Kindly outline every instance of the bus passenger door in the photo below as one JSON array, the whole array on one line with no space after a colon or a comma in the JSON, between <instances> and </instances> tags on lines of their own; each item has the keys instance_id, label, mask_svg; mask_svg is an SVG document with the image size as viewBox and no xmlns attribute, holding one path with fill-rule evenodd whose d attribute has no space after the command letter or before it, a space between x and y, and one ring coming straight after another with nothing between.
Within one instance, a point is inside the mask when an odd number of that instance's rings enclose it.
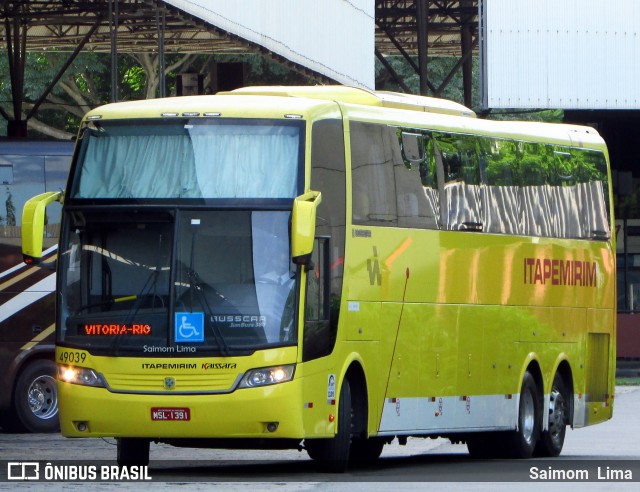
<instances>
[{"instance_id":1,"label":"bus passenger door","mask_svg":"<svg viewBox=\"0 0 640 492\"><path fill-rule=\"evenodd\" d=\"M330 317L329 276L329 237L316 237L310 262L305 268L306 274L306 290L304 303L303 344L303 361L313 360L330 354L334 346L336 331L332 324Z\"/></svg>"}]
</instances>

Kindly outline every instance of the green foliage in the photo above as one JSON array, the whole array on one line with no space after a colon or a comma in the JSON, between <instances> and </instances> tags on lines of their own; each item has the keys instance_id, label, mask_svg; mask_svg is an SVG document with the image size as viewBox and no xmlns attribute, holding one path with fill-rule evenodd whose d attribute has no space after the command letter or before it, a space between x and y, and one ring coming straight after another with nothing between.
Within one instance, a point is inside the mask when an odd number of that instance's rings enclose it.
<instances>
[{"instance_id":1,"label":"green foliage","mask_svg":"<svg viewBox=\"0 0 640 492\"><path fill-rule=\"evenodd\" d=\"M130 90L138 93L142 91L146 85L147 79L146 73L141 66L134 65L130 67L126 68L125 73L123 79L124 85L130 89Z\"/></svg>"},{"instance_id":2,"label":"green foliage","mask_svg":"<svg viewBox=\"0 0 640 492\"><path fill-rule=\"evenodd\" d=\"M58 84L55 85L46 101L37 112L36 118L45 125L74 134L76 133L80 116L87 109L80 109L83 101L87 103L87 108L106 100L101 94L108 85L109 57L88 52L82 52L65 72ZM34 102L38 100L49 85L58 75L60 70L69 57L69 53L52 50L44 52L27 52L25 67L23 117L30 110ZM0 80L0 104L6 113L13 117L12 91L10 77L5 77ZM0 57L0 72L8 74L9 70L7 57ZM3 119L4 130L6 133L6 123Z\"/></svg>"},{"instance_id":3,"label":"green foliage","mask_svg":"<svg viewBox=\"0 0 640 492\"><path fill-rule=\"evenodd\" d=\"M45 126L76 135L82 115L94 107L111 101L111 55L102 53L82 52L76 58L53 89L46 101L34 117ZM201 55L167 54L165 58L166 74L166 94L175 96L177 75L183 72L208 73L211 62L240 62L246 64L246 85L294 84L303 85L316 82L286 66L276 63L259 54L227 55L214 56ZM156 88L158 80L156 55L118 55L118 100L135 100L158 96L159 92ZM27 53L25 72L23 118L68 59L69 53L50 50L48 51ZM0 105L8 115L13 116L12 92L9 76L0 78ZM0 56L0 73L9 74L7 57ZM0 117L0 134L6 134L6 121Z\"/></svg>"}]
</instances>

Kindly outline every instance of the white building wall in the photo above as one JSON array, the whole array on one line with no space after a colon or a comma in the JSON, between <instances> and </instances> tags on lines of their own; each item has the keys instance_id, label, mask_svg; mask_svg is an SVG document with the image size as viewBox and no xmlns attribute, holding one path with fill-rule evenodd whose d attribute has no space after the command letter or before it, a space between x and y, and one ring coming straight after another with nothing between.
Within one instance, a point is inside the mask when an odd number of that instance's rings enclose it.
<instances>
[{"instance_id":1,"label":"white building wall","mask_svg":"<svg viewBox=\"0 0 640 492\"><path fill-rule=\"evenodd\" d=\"M256 43L296 63L311 69L344 84L374 89L374 0L163 0L170 4L251 42Z\"/></svg>"},{"instance_id":2,"label":"white building wall","mask_svg":"<svg viewBox=\"0 0 640 492\"><path fill-rule=\"evenodd\" d=\"M627 109L640 109L640 0L618 0L614 2L599 0L481 0L483 32L483 98L485 106L495 108Z\"/></svg>"}]
</instances>

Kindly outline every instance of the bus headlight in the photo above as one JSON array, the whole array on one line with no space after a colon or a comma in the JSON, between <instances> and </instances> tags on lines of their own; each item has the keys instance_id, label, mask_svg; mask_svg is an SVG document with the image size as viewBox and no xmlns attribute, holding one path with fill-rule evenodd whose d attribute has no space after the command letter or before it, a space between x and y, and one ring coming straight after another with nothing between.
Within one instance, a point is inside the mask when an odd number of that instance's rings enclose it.
<instances>
[{"instance_id":1,"label":"bus headlight","mask_svg":"<svg viewBox=\"0 0 640 492\"><path fill-rule=\"evenodd\" d=\"M239 384L239 388L247 388L263 386L276 384L289 381L293 378L295 368L295 364L291 364L289 365L285 365L249 370L245 375Z\"/></svg>"},{"instance_id":2,"label":"bus headlight","mask_svg":"<svg viewBox=\"0 0 640 492\"><path fill-rule=\"evenodd\" d=\"M58 379L61 381L73 384L83 385L97 387L105 387L105 381L101 374L98 373L92 369L73 366L66 366L58 365Z\"/></svg>"}]
</instances>

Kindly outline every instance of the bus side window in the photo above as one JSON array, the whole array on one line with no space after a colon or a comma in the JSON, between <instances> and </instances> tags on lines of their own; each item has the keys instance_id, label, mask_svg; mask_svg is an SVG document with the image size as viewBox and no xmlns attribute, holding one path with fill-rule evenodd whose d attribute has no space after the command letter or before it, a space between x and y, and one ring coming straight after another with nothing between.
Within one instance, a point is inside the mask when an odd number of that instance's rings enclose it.
<instances>
[{"instance_id":1,"label":"bus side window","mask_svg":"<svg viewBox=\"0 0 640 492\"><path fill-rule=\"evenodd\" d=\"M576 178L578 180L581 191L580 196L584 238L595 239L605 240L610 238L611 234L609 211L608 181L607 164L604 154L600 151L584 149L573 149L579 155L580 163Z\"/></svg>"},{"instance_id":2,"label":"bus side window","mask_svg":"<svg viewBox=\"0 0 640 492\"><path fill-rule=\"evenodd\" d=\"M521 191L521 182L522 167L518 166L516 143L510 140L485 137L480 139L480 158L483 183L481 194L483 221L483 230L490 233L509 234L522 234L524 217L523 202Z\"/></svg>"},{"instance_id":3,"label":"bus side window","mask_svg":"<svg viewBox=\"0 0 640 492\"><path fill-rule=\"evenodd\" d=\"M461 230L482 231L482 224L480 194L480 172L477 154L477 138L471 135L453 134L434 132L436 160L440 160L444 171L444 186L441 190L441 200L443 228L449 230Z\"/></svg>"},{"instance_id":4,"label":"bus side window","mask_svg":"<svg viewBox=\"0 0 640 492\"><path fill-rule=\"evenodd\" d=\"M393 163L399 227L408 227L426 229L437 229L440 221L440 209L435 162L428 148L430 140L427 133L422 130L408 130L390 127L389 135L396 141L391 143L393 151Z\"/></svg>"},{"instance_id":5,"label":"bus side window","mask_svg":"<svg viewBox=\"0 0 640 492\"><path fill-rule=\"evenodd\" d=\"M393 168L394 160L394 147L398 147L397 138L390 138L390 131L396 131L384 125L352 121L350 125L351 137L353 223L360 225L391 226L398 226L396 191L394 184Z\"/></svg>"},{"instance_id":6,"label":"bus side window","mask_svg":"<svg viewBox=\"0 0 640 492\"><path fill-rule=\"evenodd\" d=\"M310 360L329 355L333 348L336 334L330 322L329 289L329 237L318 237L315 241L314 248L311 259L312 267L307 273L306 290L304 313L303 360Z\"/></svg>"}]
</instances>

